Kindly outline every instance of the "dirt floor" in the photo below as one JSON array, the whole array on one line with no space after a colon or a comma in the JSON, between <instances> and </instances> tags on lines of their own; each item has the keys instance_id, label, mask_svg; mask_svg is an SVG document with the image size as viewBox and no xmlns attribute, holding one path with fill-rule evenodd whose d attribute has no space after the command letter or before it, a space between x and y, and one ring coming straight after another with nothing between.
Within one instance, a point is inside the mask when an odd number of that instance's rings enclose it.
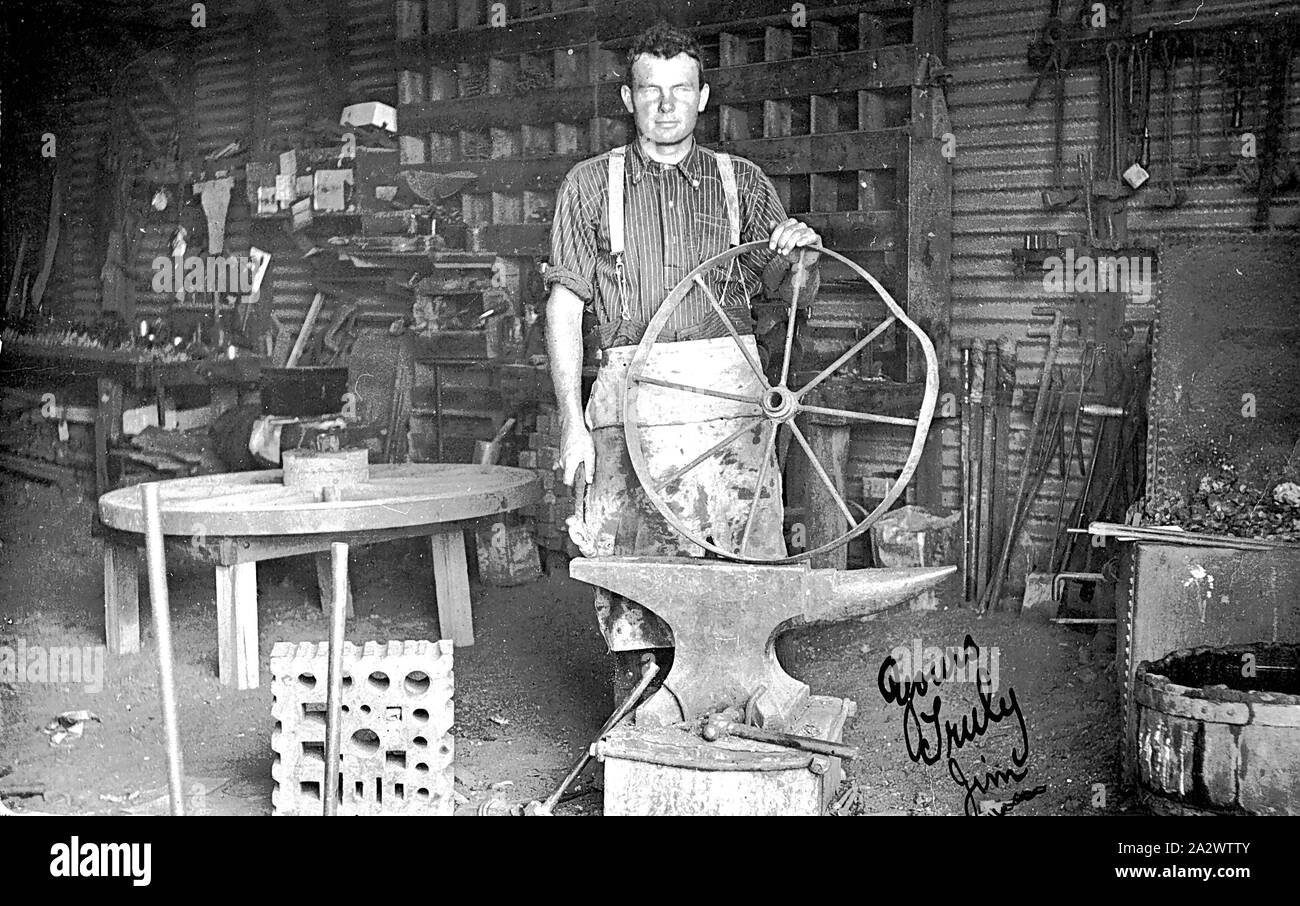
<instances>
[{"instance_id":1,"label":"dirt floor","mask_svg":"<svg viewBox=\"0 0 1300 906\"><path fill-rule=\"evenodd\" d=\"M965 791L950 776L947 758L914 764L904 740L905 710L881 696L880 665L895 647L961 646L968 632L982 649L997 650L998 688L988 710L980 708L973 683L951 682L916 697L916 727L935 738L934 705L940 696L939 724L951 720L955 736L963 715L983 726L987 711L1008 715L956 752L968 779L1013 766L1012 749L1024 749L1010 694L1023 715L1029 750L1024 781L974 797L1015 814L1113 814L1133 807L1118 790L1118 697L1112 666L1114 638L997 615L979 620L967 609L897 610L869 619L795 630L789 669L819 694L847 697L859 703L844 737L863 751L849 766L839 810L844 814L962 814ZM455 650L455 774L462 811L495 796L513 803L546 796L611 711L610 663L594 621L589 587L568 578L561 558L536 582L513 588L473 587L476 645ZM22 677L0 684L0 795L9 810L81 814L163 813L166 809L166 764L147 594L142 593L142 654L105 657L101 690ZM259 567L261 689L238 692L218 684L215 604L210 570L188 563L170 563L175 660L188 790L203 789L196 810L216 814L271 813L269 651L276 641L324 640L328 636L309 560L292 560ZM93 500L83 493L3 478L0 482L0 648L103 645L101 544L90 534ZM427 551L413 541L366 548L352 558L358 618L347 627L350 641L438 638ZM560 814L600 814L599 775L589 770ZM58 714L85 709L93 713L82 734L54 743L45 728Z\"/></svg>"}]
</instances>

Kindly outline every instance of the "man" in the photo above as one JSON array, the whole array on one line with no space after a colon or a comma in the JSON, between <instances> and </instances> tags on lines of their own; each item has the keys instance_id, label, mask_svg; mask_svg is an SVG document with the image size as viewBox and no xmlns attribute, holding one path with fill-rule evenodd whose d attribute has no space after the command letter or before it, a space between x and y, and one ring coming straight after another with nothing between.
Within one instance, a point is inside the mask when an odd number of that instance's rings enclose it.
<instances>
[{"instance_id":1,"label":"man","mask_svg":"<svg viewBox=\"0 0 1300 906\"><path fill-rule=\"evenodd\" d=\"M644 496L631 464L621 426L625 372L650 320L675 285L701 262L742 242L767 240L767 250L744 255L729 274L711 273L705 281L741 336L751 360L758 360L748 299L761 288L789 302L796 279L805 279L800 298L809 298L816 288L819 235L805 224L787 216L769 179L753 163L699 147L692 133L709 100L698 44L689 35L661 23L641 35L629 50L627 81L620 93L638 134L633 144L582 162L570 171L558 195L546 281L551 293L547 310L547 342L561 425L561 466L565 483L572 486L579 469L589 482L584 524L571 524L571 534L585 555L701 555L704 551L674 530ZM748 520L754 493L760 493L746 554L767 558L785 556L779 470L770 462L765 489L754 491L763 455L769 447L757 426L722 455L695 466L662 490L699 535L733 551ZM761 388L747 360L700 288L684 298L658 338L648 370L674 374L691 386L721 388L757 400ZM640 427L666 461L659 467L683 466L740 426L738 406L714 397L681 395ZM662 677L670 666L671 631L655 614L616 596L598 592L596 604L601 631L619 662L615 690L631 688L647 653L659 659ZM595 312L602 363L585 414L581 403L582 319L584 307Z\"/></svg>"}]
</instances>

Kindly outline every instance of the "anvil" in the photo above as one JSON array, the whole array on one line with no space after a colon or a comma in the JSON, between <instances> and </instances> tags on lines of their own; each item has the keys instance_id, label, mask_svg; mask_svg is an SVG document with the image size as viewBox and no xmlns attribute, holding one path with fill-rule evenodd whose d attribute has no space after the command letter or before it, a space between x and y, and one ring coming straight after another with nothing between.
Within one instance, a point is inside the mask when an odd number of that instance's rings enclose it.
<instances>
[{"instance_id":1,"label":"anvil","mask_svg":"<svg viewBox=\"0 0 1300 906\"><path fill-rule=\"evenodd\" d=\"M767 729L782 730L806 702L810 687L784 672L775 655L775 637L795 625L837 622L873 613L901 604L955 573L956 566L851 570L813 569L805 564L776 566L689 558L613 556L593 559L577 558L570 563L570 576L631 599L661 617L674 633L674 660L662 687L635 712L638 725L666 726L694 719L727 707L747 707Z\"/></svg>"}]
</instances>

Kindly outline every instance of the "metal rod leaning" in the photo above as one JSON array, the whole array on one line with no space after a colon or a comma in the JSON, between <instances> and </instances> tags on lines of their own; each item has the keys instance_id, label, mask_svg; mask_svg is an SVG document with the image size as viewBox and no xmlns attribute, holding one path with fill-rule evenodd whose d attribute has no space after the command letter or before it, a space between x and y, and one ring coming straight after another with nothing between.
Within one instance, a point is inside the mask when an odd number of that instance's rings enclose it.
<instances>
[{"instance_id":1,"label":"metal rod leaning","mask_svg":"<svg viewBox=\"0 0 1300 906\"><path fill-rule=\"evenodd\" d=\"M331 616L328 655L326 728L324 771L322 786L323 814L327 816L337 816L338 802L341 747L343 651L348 587L348 562L349 544L336 542L331 544L332 589Z\"/></svg>"},{"instance_id":2,"label":"metal rod leaning","mask_svg":"<svg viewBox=\"0 0 1300 906\"><path fill-rule=\"evenodd\" d=\"M652 661L644 665L641 679L629 695L613 713L601 728L592 744L588 746L569 773L555 790L537 809L536 814L551 815L564 793L585 767L592 757L592 751L596 744L628 715L634 708L660 670L658 664Z\"/></svg>"},{"instance_id":3,"label":"metal rod leaning","mask_svg":"<svg viewBox=\"0 0 1300 906\"><path fill-rule=\"evenodd\" d=\"M158 483L152 482L141 485L141 498L145 527L146 557L160 680L160 695L166 742L171 813L176 816L185 816L185 807L183 789L183 754L180 741L178 716L176 707L167 580Z\"/></svg>"}]
</instances>

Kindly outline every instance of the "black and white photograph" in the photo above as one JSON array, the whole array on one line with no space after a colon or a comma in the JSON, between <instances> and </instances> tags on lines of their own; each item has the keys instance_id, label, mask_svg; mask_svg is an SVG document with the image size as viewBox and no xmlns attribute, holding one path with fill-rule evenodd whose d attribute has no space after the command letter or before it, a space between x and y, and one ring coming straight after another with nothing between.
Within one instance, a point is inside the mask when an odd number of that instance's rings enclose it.
<instances>
[{"instance_id":1,"label":"black and white photograph","mask_svg":"<svg viewBox=\"0 0 1300 906\"><path fill-rule=\"evenodd\" d=\"M1108 822L1092 875L1233 882L1251 878L1256 825L1169 822L1183 816L1300 816L1300 1L1230 0L6 0L0 42L0 816L64 819L36 874L149 883L149 851L120 844L90 816L461 816L1159 817L1162 823ZM1040 830L1025 853L1052 852Z\"/></svg>"}]
</instances>

